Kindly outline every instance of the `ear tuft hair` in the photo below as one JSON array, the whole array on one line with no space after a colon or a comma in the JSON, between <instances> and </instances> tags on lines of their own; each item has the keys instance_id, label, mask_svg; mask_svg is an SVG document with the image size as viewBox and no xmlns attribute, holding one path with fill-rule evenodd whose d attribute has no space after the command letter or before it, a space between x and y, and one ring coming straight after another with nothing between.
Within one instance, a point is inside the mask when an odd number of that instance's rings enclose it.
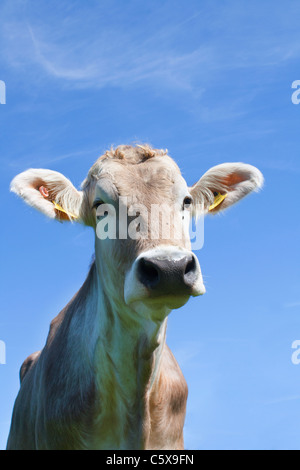
<instances>
[{"instance_id":1,"label":"ear tuft hair","mask_svg":"<svg viewBox=\"0 0 300 470\"><path fill-rule=\"evenodd\" d=\"M262 188L264 181L262 173L254 166L242 163L224 163L211 168L202 177L190 190L191 194L198 205L203 207L203 212L216 213L229 207L234 204L253 191L258 191ZM216 193L227 196L221 200L220 204L216 205L211 211L210 208L213 204Z\"/></svg>"},{"instance_id":2,"label":"ear tuft hair","mask_svg":"<svg viewBox=\"0 0 300 470\"><path fill-rule=\"evenodd\" d=\"M70 220L73 218L66 214L73 214L75 218L79 218L82 199L82 193L76 189L68 179L60 173L51 170L37 169L30 169L16 176L12 181L10 189L19 196L28 204L48 216L49 218L61 220ZM58 210L54 203L62 207L65 212Z\"/></svg>"}]
</instances>

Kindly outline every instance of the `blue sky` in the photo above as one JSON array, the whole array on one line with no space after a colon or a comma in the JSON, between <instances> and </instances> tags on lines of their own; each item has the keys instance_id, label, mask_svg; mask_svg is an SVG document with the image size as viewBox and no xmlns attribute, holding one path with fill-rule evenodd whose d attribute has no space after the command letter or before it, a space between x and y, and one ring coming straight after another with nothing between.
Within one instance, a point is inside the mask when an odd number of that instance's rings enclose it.
<instances>
[{"instance_id":1,"label":"blue sky","mask_svg":"<svg viewBox=\"0 0 300 470\"><path fill-rule=\"evenodd\" d=\"M203 249L197 252L207 287L206 295L173 312L169 318L168 341L181 366L189 386L189 395L185 434L187 449L300 449L298 425L300 418L300 366L292 363L292 343L300 338L299 245L300 107L292 103L292 81L300 79L300 3L292 1L198 0L122 1L2 0L0 7L0 79L6 82L6 105L0 105L0 138L2 222L1 239L1 293L0 340L6 343L6 365L0 365L0 449L5 448L13 404L18 390L18 373L20 365L29 354L43 347L51 320L65 305L84 281L93 252L93 232L85 227L50 222L9 193L10 180L19 172L32 167L53 169L63 173L79 186L95 159L113 144L147 142L158 148L167 148L182 170L188 184L193 184L213 165L229 161L241 161L255 165L263 172L266 182L262 192L251 196L219 217L208 218L205 223L205 241Z\"/></svg>"}]
</instances>

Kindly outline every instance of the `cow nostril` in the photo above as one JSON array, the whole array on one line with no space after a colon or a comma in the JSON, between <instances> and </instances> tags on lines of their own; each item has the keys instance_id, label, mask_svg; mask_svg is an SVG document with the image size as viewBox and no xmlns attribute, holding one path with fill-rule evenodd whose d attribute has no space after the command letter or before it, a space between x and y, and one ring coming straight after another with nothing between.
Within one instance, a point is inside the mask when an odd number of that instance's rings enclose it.
<instances>
[{"instance_id":1,"label":"cow nostril","mask_svg":"<svg viewBox=\"0 0 300 470\"><path fill-rule=\"evenodd\" d=\"M197 276L197 268L195 258L193 255L188 261L185 267L183 278L186 286L193 286L194 282L195 283Z\"/></svg>"},{"instance_id":2,"label":"cow nostril","mask_svg":"<svg viewBox=\"0 0 300 470\"><path fill-rule=\"evenodd\" d=\"M159 271L157 267L150 261L143 258L142 258L139 263L139 278L142 283L148 287L154 287L159 282L160 278Z\"/></svg>"},{"instance_id":3,"label":"cow nostril","mask_svg":"<svg viewBox=\"0 0 300 470\"><path fill-rule=\"evenodd\" d=\"M190 273L195 271L196 266L195 259L196 258L192 257L191 258L186 265L184 275L186 275Z\"/></svg>"}]
</instances>

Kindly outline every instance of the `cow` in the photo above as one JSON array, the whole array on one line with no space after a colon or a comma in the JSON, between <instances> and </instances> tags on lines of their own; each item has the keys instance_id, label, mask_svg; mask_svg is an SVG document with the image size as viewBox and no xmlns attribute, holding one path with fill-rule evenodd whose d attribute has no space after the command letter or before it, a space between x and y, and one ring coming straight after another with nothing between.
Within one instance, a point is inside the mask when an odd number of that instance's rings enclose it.
<instances>
[{"instance_id":1,"label":"cow","mask_svg":"<svg viewBox=\"0 0 300 470\"><path fill-rule=\"evenodd\" d=\"M190 297L205 294L205 289L198 259L191 250L191 242L186 222L193 217L223 211L251 192L262 188L263 176L257 168L244 163L226 163L210 168L193 187L188 187L176 163L165 150L154 149L149 145L123 145L109 150L96 161L78 191L64 175L51 170L31 169L16 176L11 184L11 190L24 199L26 203L55 220L78 222L95 229L95 256L85 282L75 296L51 323L44 349L27 357L20 370L20 388L14 407L7 449L46 450L98 449L107 450L177 450L184 449L183 429L185 420L188 387L180 368L166 342L167 319L170 312L183 306ZM163 210L161 216L145 220L154 205L161 207L172 207L172 218L168 238L161 237ZM136 236L125 236L126 231L118 218L121 212L126 213L126 230L137 219ZM106 236L108 231L97 229L105 223L114 227L115 236ZM133 212L136 204L140 211ZM151 236L153 228L157 236Z\"/></svg>"}]
</instances>

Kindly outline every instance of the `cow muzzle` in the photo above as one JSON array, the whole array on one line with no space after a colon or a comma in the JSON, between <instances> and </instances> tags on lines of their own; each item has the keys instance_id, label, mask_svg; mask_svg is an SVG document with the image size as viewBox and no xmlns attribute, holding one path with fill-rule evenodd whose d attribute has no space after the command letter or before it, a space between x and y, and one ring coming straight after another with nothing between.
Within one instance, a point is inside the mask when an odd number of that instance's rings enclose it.
<instances>
[{"instance_id":1,"label":"cow muzzle","mask_svg":"<svg viewBox=\"0 0 300 470\"><path fill-rule=\"evenodd\" d=\"M165 247L157 248L140 254L133 264L125 279L125 302L129 305L134 302L141 301L155 305L164 305L172 309L178 308L186 303L190 296L197 296L205 293L200 267L197 257L190 251L173 247Z\"/></svg>"}]
</instances>

